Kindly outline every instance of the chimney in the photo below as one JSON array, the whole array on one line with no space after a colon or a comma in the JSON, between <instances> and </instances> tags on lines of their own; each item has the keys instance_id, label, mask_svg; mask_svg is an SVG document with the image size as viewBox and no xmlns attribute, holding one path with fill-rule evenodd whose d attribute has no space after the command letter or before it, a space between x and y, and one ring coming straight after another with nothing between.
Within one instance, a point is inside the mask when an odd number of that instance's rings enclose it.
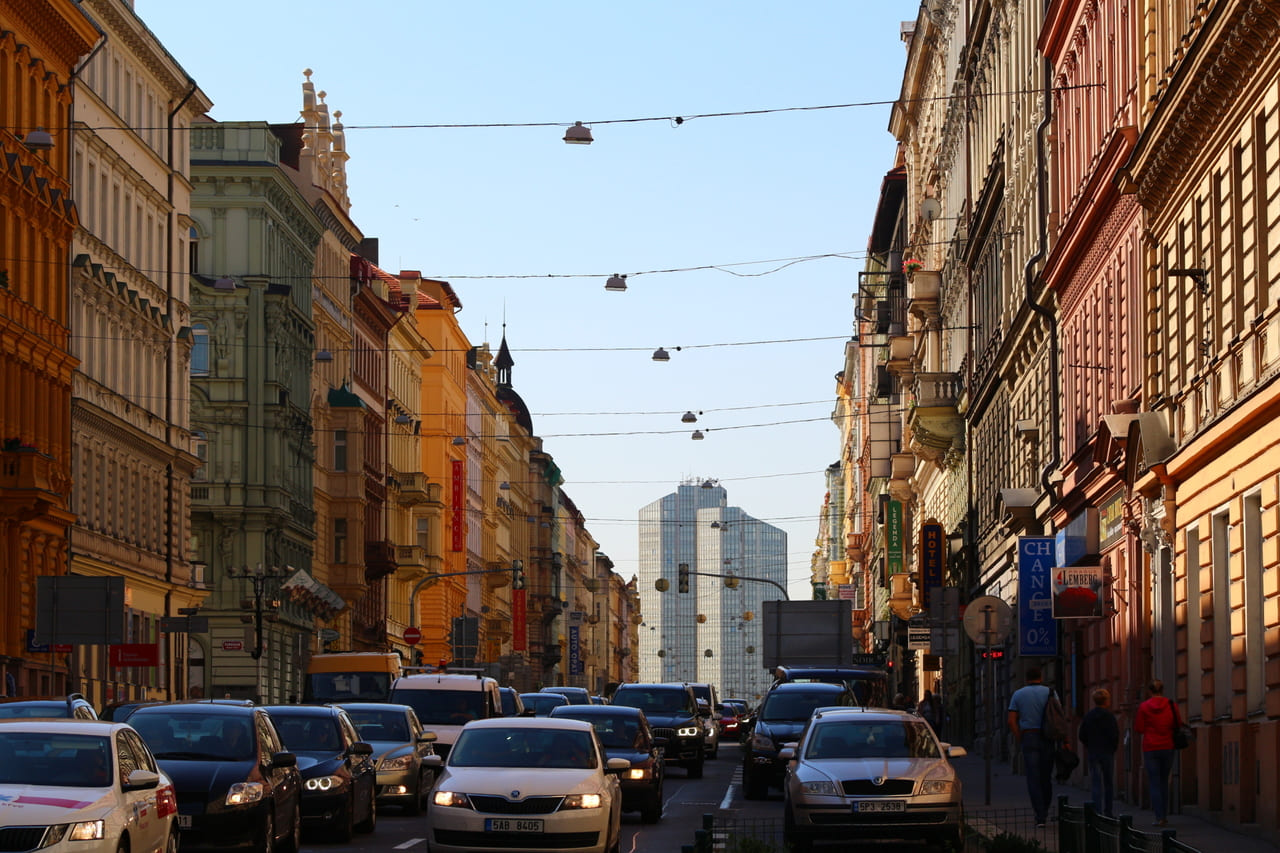
<instances>
[{"instance_id":1,"label":"chimney","mask_svg":"<svg viewBox=\"0 0 1280 853\"><path fill-rule=\"evenodd\" d=\"M398 276L402 295L405 299L405 307L411 310L416 309L418 302L417 296L422 278L421 272L414 270L401 270Z\"/></svg>"}]
</instances>

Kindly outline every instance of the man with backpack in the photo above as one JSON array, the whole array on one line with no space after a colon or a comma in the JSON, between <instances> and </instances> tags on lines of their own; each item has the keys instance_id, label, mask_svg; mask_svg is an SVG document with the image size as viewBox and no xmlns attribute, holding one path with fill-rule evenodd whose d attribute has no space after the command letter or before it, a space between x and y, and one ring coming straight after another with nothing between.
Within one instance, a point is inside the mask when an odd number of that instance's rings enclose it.
<instances>
[{"instance_id":1,"label":"man with backpack","mask_svg":"<svg viewBox=\"0 0 1280 853\"><path fill-rule=\"evenodd\" d=\"M1043 730L1047 718L1046 711L1053 692L1042 683L1042 670L1033 664L1027 668L1025 677L1026 684L1012 694L1008 711L1008 725L1021 750L1028 789L1037 827L1044 827L1047 823L1049 807L1052 800L1052 779L1054 750L1061 735Z\"/></svg>"}]
</instances>

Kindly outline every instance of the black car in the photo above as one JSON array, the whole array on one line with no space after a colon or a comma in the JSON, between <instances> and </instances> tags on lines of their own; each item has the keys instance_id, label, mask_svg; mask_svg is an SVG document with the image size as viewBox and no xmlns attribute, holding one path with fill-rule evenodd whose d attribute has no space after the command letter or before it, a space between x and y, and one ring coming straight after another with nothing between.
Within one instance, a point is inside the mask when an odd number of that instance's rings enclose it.
<instances>
[{"instance_id":1,"label":"black car","mask_svg":"<svg viewBox=\"0 0 1280 853\"><path fill-rule=\"evenodd\" d=\"M426 796L434 785L435 773L423 759L434 754L435 733L424 730L414 710L406 705L383 703L350 703L342 706L347 712L361 739L373 748L376 765L377 804L399 806L408 815L418 815L424 806Z\"/></svg>"},{"instance_id":2,"label":"black car","mask_svg":"<svg viewBox=\"0 0 1280 853\"><path fill-rule=\"evenodd\" d=\"M0 718L60 718L90 720L99 719L92 706L80 693L73 693L65 696L34 698L0 698Z\"/></svg>"},{"instance_id":3,"label":"black car","mask_svg":"<svg viewBox=\"0 0 1280 853\"><path fill-rule=\"evenodd\" d=\"M656 736L666 739L665 758L667 765L675 764L686 769L688 778L702 778L707 747L705 733L709 710L701 713L692 688L687 683L634 683L620 684L611 698L611 705L637 708L644 712Z\"/></svg>"},{"instance_id":4,"label":"black car","mask_svg":"<svg viewBox=\"0 0 1280 853\"><path fill-rule=\"evenodd\" d=\"M319 828L325 832L325 837L342 842L350 841L355 831L372 832L376 825L376 773L373 758L374 748L360 738L352 721L342 708L334 706L283 705L266 707L286 749L295 754L303 785L301 806L304 828Z\"/></svg>"},{"instance_id":5,"label":"black car","mask_svg":"<svg viewBox=\"0 0 1280 853\"><path fill-rule=\"evenodd\" d=\"M742 784L744 799L763 799L771 786L781 788L786 764L778 755L784 744L797 741L816 708L832 706L859 706L856 696L847 685L815 682L792 682L774 686L764 698L748 733L744 736Z\"/></svg>"},{"instance_id":6,"label":"black car","mask_svg":"<svg viewBox=\"0 0 1280 853\"><path fill-rule=\"evenodd\" d=\"M525 715L525 706L520 694L514 687L500 687L499 689L502 705L502 712L503 716L520 716Z\"/></svg>"},{"instance_id":7,"label":"black car","mask_svg":"<svg viewBox=\"0 0 1280 853\"><path fill-rule=\"evenodd\" d=\"M665 775L665 765L663 754L664 740L655 736L643 711L624 705L565 705L553 708L549 716L587 721L592 724L608 758L626 758L632 766L619 774L623 811L639 811L644 823L656 823L662 816L663 790Z\"/></svg>"},{"instance_id":8,"label":"black car","mask_svg":"<svg viewBox=\"0 0 1280 853\"><path fill-rule=\"evenodd\" d=\"M525 711L532 711L534 716L548 716L553 708L569 704L565 696L554 693L535 692L519 694Z\"/></svg>"},{"instance_id":9,"label":"black car","mask_svg":"<svg viewBox=\"0 0 1280 853\"><path fill-rule=\"evenodd\" d=\"M286 751L269 714L261 707L193 701L139 707L130 715L127 723L140 733L177 792L182 849L208 848L297 853L301 842L301 806L302 784L295 754Z\"/></svg>"}]
</instances>

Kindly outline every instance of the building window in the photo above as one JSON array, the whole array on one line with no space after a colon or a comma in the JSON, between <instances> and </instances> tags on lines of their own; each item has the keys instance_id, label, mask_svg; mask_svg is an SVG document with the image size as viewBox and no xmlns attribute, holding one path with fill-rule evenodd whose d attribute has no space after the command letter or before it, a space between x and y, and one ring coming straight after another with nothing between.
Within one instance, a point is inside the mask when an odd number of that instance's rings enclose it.
<instances>
[{"instance_id":1,"label":"building window","mask_svg":"<svg viewBox=\"0 0 1280 853\"><path fill-rule=\"evenodd\" d=\"M422 548L425 552L429 552L430 548L430 520L425 518L416 519L416 541L417 547Z\"/></svg>"},{"instance_id":2,"label":"building window","mask_svg":"<svg viewBox=\"0 0 1280 853\"><path fill-rule=\"evenodd\" d=\"M206 433L198 430L192 433L195 454L200 461L199 466L193 471L192 478L193 482L206 482L208 478L207 466L208 458L208 442Z\"/></svg>"},{"instance_id":3,"label":"building window","mask_svg":"<svg viewBox=\"0 0 1280 853\"><path fill-rule=\"evenodd\" d=\"M336 472L347 472L347 430L334 430L334 459L333 470Z\"/></svg>"},{"instance_id":4,"label":"building window","mask_svg":"<svg viewBox=\"0 0 1280 853\"><path fill-rule=\"evenodd\" d=\"M1245 496L1243 503L1244 595L1244 631L1247 713L1266 713L1265 681L1266 657L1264 647L1265 625L1263 607L1259 606L1266 598L1263 580L1263 543L1261 495L1256 492Z\"/></svg>"},{"instance_id":5,"label":"building window","mask_svg":"<svg viewBox=\"0 0 1280 853\"><path fill-rule=\"evenodd\" d=\"M1224 511L1213 516L1211 533L1212 555L1212 582L1213 630L1212 640L1214 717L1231 717L1233 695L1231 679L1233 668L1231 652L1232 631L1231 622L1230 563L1230 527L1228 514Z\"/></svg>"},{"instance_id":6,"label":"building window","mask_svg":"<svg viewBox=\"0 0 1280 853\"><path fill-rule=\"evenodd\" d=\"M347 523L346 519L334 519L333 543L334 563L339 565L346 563L347 541Z\"/></svg>"},{"instance_id":7,"label":"building window","mask_svg":"<svg viewBox=\"0 0 1280 853\"><path fill-rule=\"evenodd\" d=\"M192 343L190 372L192 376L209 376L209 330L204 324L197 324L192 327Z\"/></svg>"}]
</instances>

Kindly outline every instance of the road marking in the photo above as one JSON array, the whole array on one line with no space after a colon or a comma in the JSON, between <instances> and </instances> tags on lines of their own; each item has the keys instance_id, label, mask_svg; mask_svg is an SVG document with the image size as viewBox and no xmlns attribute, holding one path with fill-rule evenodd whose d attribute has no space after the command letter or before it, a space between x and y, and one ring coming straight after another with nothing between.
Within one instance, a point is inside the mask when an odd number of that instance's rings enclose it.
<instances>
[{"instance_id":1,"label":"road marking","mask_svg":"<svg viewBox=\"0 0 1280 853\"><path fill-rule=\"evenodd\" d=\"M424 841L424 838L414 838L395 846L395 850L404 850L412 847Z\"/></svg>"},{"instance_id":2,"label":"road marking","mask_svg":"<svg viewBox=\"0 0 1280 853\"><path fill-rule=\"evenodd\" d=\"M729 809L734 798L735 785L731 783L727 788L725 795L719 806L720 810L725 810Z\"/></svg>"}]
</instances>

